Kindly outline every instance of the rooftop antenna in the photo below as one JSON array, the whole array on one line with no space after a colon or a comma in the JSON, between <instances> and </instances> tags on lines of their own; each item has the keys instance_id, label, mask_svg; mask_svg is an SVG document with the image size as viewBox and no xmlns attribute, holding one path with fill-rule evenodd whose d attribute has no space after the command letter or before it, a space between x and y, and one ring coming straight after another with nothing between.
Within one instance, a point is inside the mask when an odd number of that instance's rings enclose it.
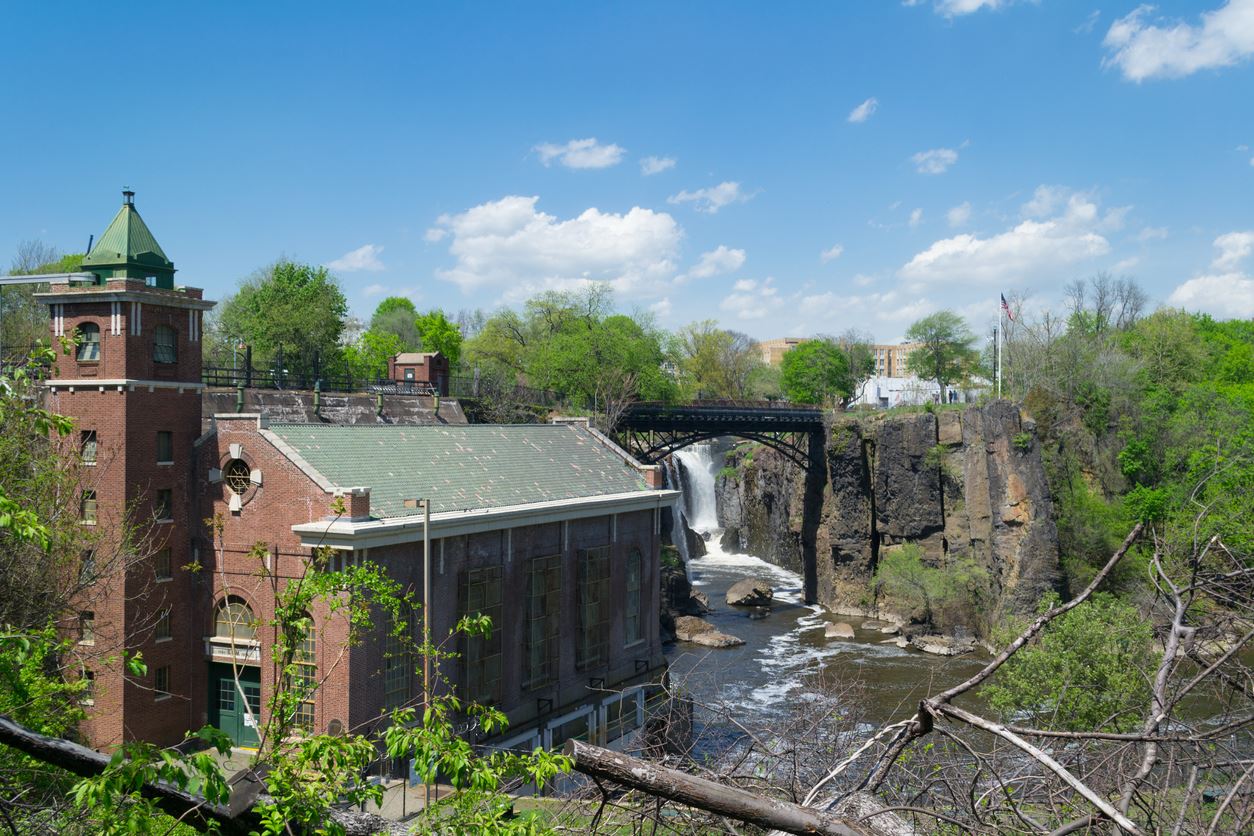
<instances>
[{"instance_id":1,"label":"rooftop antenna","mask_svg":"<svg viewBox=\"0 0 1254 836\"><path fill-rule=\"evenodd\" d=\"M89 235L89 242L87 248L85 252L90 254L94 241L94 233Z\"/></svg>"}]
</instances>

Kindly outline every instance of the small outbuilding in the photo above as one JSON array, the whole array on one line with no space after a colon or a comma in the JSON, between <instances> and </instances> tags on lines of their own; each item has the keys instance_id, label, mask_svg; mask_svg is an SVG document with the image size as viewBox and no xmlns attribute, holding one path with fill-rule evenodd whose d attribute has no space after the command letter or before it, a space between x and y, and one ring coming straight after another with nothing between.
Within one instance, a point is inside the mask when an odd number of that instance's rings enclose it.
<instances>
[{"instance_id":1,"label":"small outbuilding","mask_svg":"<svg viewBox=\"0 0 1254 836\"><path fill-rule=\"evenodd\" d=\"M395 355L389 361L389 378L394 381L419 387L423 384L428 385L432 391L446 397L449 392L449 361L443 354L438 352L406 352Z\"/></svg>"}]
</instances>

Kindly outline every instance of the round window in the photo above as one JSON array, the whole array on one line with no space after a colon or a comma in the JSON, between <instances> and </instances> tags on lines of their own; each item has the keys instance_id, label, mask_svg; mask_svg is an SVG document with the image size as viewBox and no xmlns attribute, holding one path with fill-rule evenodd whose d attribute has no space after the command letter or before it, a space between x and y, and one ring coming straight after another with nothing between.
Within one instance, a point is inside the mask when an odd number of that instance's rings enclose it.
<instances>
[{"instance_id":1,"label":"round window","mask_svg":"<svg viewBox=\"0 0 1254 836\"><path fill-rule=\"evenodd\" d=\"M233 459L227 466L224 472L224 479L229 489L237 495L242 496L249 488L251 484L250 477L251 469L247 463L241 459Z\"/></svg>"}]
</instances>

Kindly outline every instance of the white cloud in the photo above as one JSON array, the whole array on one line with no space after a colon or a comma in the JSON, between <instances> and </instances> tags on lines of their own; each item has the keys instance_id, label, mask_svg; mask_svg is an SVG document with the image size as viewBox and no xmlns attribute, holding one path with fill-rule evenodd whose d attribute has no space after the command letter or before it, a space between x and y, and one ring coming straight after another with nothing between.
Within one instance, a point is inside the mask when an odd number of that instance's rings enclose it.
<instances>
[{"instance_id":1,"label":"white cloud","mask_svg":"<svg viewBox=\"0 0 1254 836\"><path fill-rule=\"evenodd\" d=\"M646 176L652 176L675 167L677 161L674 158L668 157L646 156L640 160L640 166L642 174Z\"/></svg>"},{"instance_id":2,"label":"white cloud","mask_svg":"<svg viewBox=\"0 0 1254 836\"><path fill-rule=\"evenodd\" d=\"M1204 275L1193 278L1176 287L1168 299L1170 305L1212 314L1218 318L1254 318L1254 278L1236 272L1218 275Z\"/></svg>"},{"instance_id":3,"label":"white cloud","mask_svg":"<svg viewBox=\"0 0 1254 836\"><path fill-rule=\"evenodd\" d=\"M821 263L827 263L838 258L843 254L844 248L842 244L838 243L820 253L820 259Z\"/></svg>"},{"instance_id":4,"label":"white cloud","mask_svg":"<svg viewBox=\"0 0 1254 836\"><path fill-rule=\"evenodd\" d=\"M1041 218L1046 217L1054 213L1070 194L1069 190L1061 186L1041 185L1036 188L1032 198L1021 207L1021 214L1026 218Z\"/></svg>"},{"instance_id":5,"label":"white cloud","mask_svg":"<svg viewBox=\"0 0 1254 836\"><path fill-rule=\"evenodd\" d=\"M933 175L942 174L958 160L958 153L955 149L940 148L916 153L910 158L919 173Z\"/></svg>"},{"instance_id":6,"label":"white cloud","mask_svg":"<svg viewBox=\"0 0 1254 836\"><path fill-rule=\"evenodd\" d=\"M362 290L363 295L369 298L380 295L388 289L382 284L375 283L370 285L369 285Z\"/></svg>"},{"instance_id":7,"label":"white cloud","mask_svg":"<svg viewBox=\"0 0 1254 836\"><path fill-rule=\"evenodd\" d=\"M784 300L780 298L773 278L768 278L763 281L751 280L740 280L734 284L732 293L725 297L720 304L720 309L741 320L751 320L763 318L781 306Z\"/></svg>"},{"instance_id":8,"label":"white cloud","mask_svg":"<svg viewBox=\"0 0 1254 836\"><path fill-rule=\"evenodd\" d=\"M1145 243L1154 240L1162 240L1168 238L1168 229L1165 227L1150 227L1148 226L1141 229L1137 236L1138 242Z\"/></svg>"},{"instance_id":9,"label":"white cloud","mask_svg":"<svg viewBox=\"0 0 1254 836\"><path fill-rule=\"evenodd\" d=\"M453 267L437 272L437 276L468 291L480 288L497 288L518 299L544 289L570 289L596 281L609 281L619 293L630 296L656 290L669 282L675 271L675 259L683 231L670 214L637 207L619 215L590 208L575 217L563 220L535 209L539 198L513 195L473 207L462 213L437 219L437 223L450 233L449 253L457 259Z\"/></svg>"},{"instance_id":10,"label":"white cloud","mask_svg":"<svg viewBox=\"0 0 1254 836\"><path fill-rule=\"evenodd\" d=\"M936 241L925 250L916 254L899 272L902 277L919 281L963 280L977 282L999 281L1007 283L1030 277L1048 278L1062 267L1104 255L1110 251L1110 244L1101 232L1121 223L1123 209L1102 214L1092 198L1076 192L1070 196L1060 214L1040 220L1030 218L999 234L986 238L963 234Z\"/></svg>"},{"instance_id":11,"label":"white cloud","mask_svg":"<svg viewBox=\"0 0 1254 836\"><path fill-rule=\"evenodd\" d=\"M876 111L878 107L878 102L876 98L870 97L865 100L853 109L847 117L847 121L851 123L862 123L868 120Z\"/></svg>"},{"instance_id":12,"label":"white cloud","mask_svg":"<svg viewBox=\"0 0 1254 836\"><path fill-rule=\"evenodd\" d=\"M649 310L658 317L663 318L668 317L673 309L669 297L664 297L649 306Z\"/></svg>"},{"instance_id":13,"label":"white cloud","mask_svg":"<svg viewBox=\"0 0 1254 836\"><path fill-rule=\"evenodd\" d=\"M698 211L714 214L724 207L733 203L748 201L750 196L741 191L740 182L726 181L716 186L697 190L691 192L684 190L668 198L668 203L675 205L692 202Z\"/></svg>"},{"instance_id":14,"label":"white cloud","mask_svg":"<svg viewBox=\"0 0 1254 836\"><path fill-rule=\"evenodd\" d=\"M969 222L972 212L972 208L970 202L964 202L947 210L946 216L949 226L954 228L964 226Z\"/></svg>"},{"instance_id":15,"label":"white cloud","mask_svg":"<svg viewBox=\"0 0 1254 836\"><path fill-rule=\"evenodd\" d=\"M1101 14L1100 10L1092 10L1083 22L1072 30L1076 34L1090 34L1093 30Z\"/></svg>"},{"instance_id":16,"label":"white cloud","mask_svg":"<svg viewBox=\"0 0 1254 836\"><path fill-rule=\"evenodd\" d=\"M908 222L910 228L915 228L919 226L922 221L923 211L921 208L916 208L911 211Z\"/></svg>"},{"instance_id":17,"label":"white cloud","mask_svg":"<svg viewBox=\"0 0 1254 836\"><path fill-rule=\"evenodd\" d=\"M1142 5L1113 23L1102 44L1112 53L1104 59L1103 66L1117 66L1126 79L1139 82L1149 78L1175 78L1187 76L1197 71L1234 65L1254 55L1254 0L1229 0L1220 8L1202 13L1200 23L1196 25L1180 21L1163 21L1153 24L1146 22L1155 9L1150 5Z\"/></svg>"},{"instance_id":18,"label":"white cloud","mask_svg":"<svg viewBox=\"0 0 1254 836\"><path fill-rule=\"evenodd\" d=\"M1118 274L1126 273L1139 264L1140 258L1136 256L1132 256L1123 259L1115 263L1112 268L1112 272Z\"/></svg>"},{"instance_id":19,"label":"white cloud","mask_svg":"<svg viewBox=\"0 0 1254 836\"><path fill-rule=\"evenodd\" d=\"M1254 251L1254 231L1238 231L1224 234L1215 239L1214 245L1219 252L1212 263L1212 267L1217 270L1226 271L1233 270Z\"/></svg>"},{"instance_id":20,"label":"white cloud","mask_svg":"<svg viewBox=\"0 0 1254 836\"><path fill-rule=\"evenodd\" d=\"M627 150L615 144L601 145L595 137L577 140L572 140L562 145L544 143L537 145L532 149L540 155L541 162L547 167L555 160L570 169L599 169L613 166L620 163Z\"/></svg>"},{"instance_id":21,"label":"white cloud","mask_svg":"<svg viewBox=\"0 0 1254 836\"><path fill-rule=\"evenodd\" d=\"M436 227L431 227L426 230L424 234L424 240L430 243L437 243L444 239L448 233L448 230Z\"/></svg>"},{"instance_id":22,"label":"white cloud","mask_svg":"<svg viewBox=\"0 0 1254 836\"><path fill-rule=\"evenodd\" d=\"M378 257L383 250L382 246L367 244L345 254L339 258L324 265L329 269L345 272L374 272L383 271L385 267Z\"/></svg>"},{"instance_id":23,"label":"white cloud","mask_svg":"<svg viewBox=\"0 0 1254 836\"><path fill-rule=\"evenodd\" d=\"M938 0L936 7L937 12L946 16L960 16L974 13L984 8L996 9L1004 5L1005 0Z\"/></svg>"},{"instance_id":24,"label":"white cloud","mask_svg":"<svg viewBox=\"0 0 1254 836\"><path fill-rule=\"evenodd\" d=\"M685 276L679 277L677 281L681 282L688 279L701 279L735 271L745 264L746 254L743 249L732 249L720 244L715 250L706 252L701 255L697 264L690 269Z\"/></svg>"},{"instance_id":25,"label":"white cloud","mask_svg":"<svg viewBox=\"0 0 1254 836\"><path fill-rule=\"evenodd\" d=\"M937 306L927 299L895 290L890 290L883 293L842 294L831 291L803 296L797 303L798 308L814 319L822 322L847 324L865 328L867 323L874 322L905 325L936 310Z\"/></svg>"}]
</instances>

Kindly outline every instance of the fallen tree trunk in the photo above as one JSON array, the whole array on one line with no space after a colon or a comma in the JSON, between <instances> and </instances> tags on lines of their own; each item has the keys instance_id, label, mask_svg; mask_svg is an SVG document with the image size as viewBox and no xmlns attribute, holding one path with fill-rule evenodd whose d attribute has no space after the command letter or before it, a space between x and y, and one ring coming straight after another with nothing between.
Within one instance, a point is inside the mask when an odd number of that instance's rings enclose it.
<instances>
[{"instance_id":1,"label":"fallen tree trunk","mask_svg":"<svg viewBox=\"0 0 1254 836\"><path fill-rule=\"evenodd\" d=\"M823 836L877 836L874 828L818 810L758 795L686 773L652 764L627 755L569 739L562 750L572 760L575 770L584 774L754 825L794 834L819 834Z\"/></svg>"},{"instance_id":2,"label":"fallen tree trunk","mask_svg":"<svg viewBox=\"0 0 1254 836\"><path fill-rule=\"evenodd\" d=\"M264 791L264 784L256 772L245 770L230 779L231 796L227 806L209 803L204 797L184 791L166 782L148 782L140 789L144 796L155 800L163 811L199 829L216 826L217 832L227 834L247 834L260 828L261 821L253 808ZM0 743L21 751L40 761L83 777L91 777L101 774L111 761L109 756L70 741L46 736L30 730L6 717L0 716ZM407 832L401 825L371 814L333 810L328 815L353 836L377 833Z\"/></svg>"}]
</instances>

